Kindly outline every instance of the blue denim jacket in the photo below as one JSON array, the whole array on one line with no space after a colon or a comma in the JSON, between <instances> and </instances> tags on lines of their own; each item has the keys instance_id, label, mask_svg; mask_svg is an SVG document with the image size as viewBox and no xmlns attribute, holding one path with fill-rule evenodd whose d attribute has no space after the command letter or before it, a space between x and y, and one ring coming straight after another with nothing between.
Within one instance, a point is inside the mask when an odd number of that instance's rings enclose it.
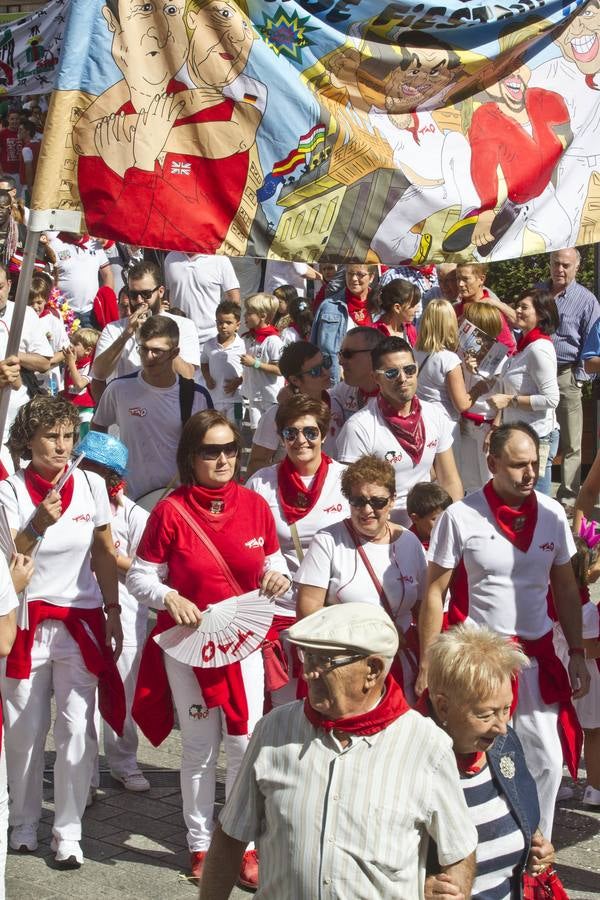
<instances>
[{"instance_id":1,"label":"blue denim jacket","mask_svg":"<svg viewBox=\"0 0 600 900\"><path fill-rule=\"evenodd\" d=\"M539 826L540 814L538 798L535 782L527 767L521 742L512 728L508 727L506 735L498 736L487 754L487 759L494 782L504 796L520 827L525 839L525 849L519 865L516 869L513 879L513 898L522 898L522 874L526 866L531 844L531 838Z\"/></svg>"},{"instance_id":2,"label":"blue denim jacket","mask_svg":"<svg viewBox=\"0 0 600 900\"><path fill-rule=\"evenodd\" d=\"M340 377L340 371L338 357L344 338L347 332L348 318L348 311L345 299L346 286L345 285L341 289L323 301L318 309L313 323L310 340L320 349L323 354L329 354L332 359L331 379L333 384L339 383Z\"/></svg>"}]
</instances>

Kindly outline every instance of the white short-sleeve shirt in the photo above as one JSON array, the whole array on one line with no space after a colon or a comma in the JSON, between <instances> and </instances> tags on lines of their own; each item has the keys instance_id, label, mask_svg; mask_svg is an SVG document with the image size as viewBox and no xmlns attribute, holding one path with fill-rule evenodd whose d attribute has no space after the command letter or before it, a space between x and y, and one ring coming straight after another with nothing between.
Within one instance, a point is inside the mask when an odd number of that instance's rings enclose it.
<instances>
[{"instance_id":1,"label":"white short-sleeve shirt","mask_svg":"<svg viewBox=\"0 0 600 900\"><path fill-rule=\"evenodd\" d=\"M17 608L19 602L13 585L9 567L4 555L0 553L0 616L8 615L13 609Z\"/></svg>"},{"instance_id":2,"label":"white short-sleeve shirt","mask_svg":"<svg viewBox=\"0 0 600 900\"><path fill-rule=\"evenodd\" d=\"M104 250L90 243L84 248L62 241L56 232L48 232L49 244L57 258L58 285L72 309L78 313L84 313L92 309L94 299L99 289L99 269L109 266L109 261Z\"/></svg>"},{"instance_id":3,"label":"white short-sleeve shirt","mask_svg":"<svg viewBox=\"0 0 600 900\"><path fill-rule=\"evenodd\" d=\"M111 502L111 529L114 546L117 556L134 557L146 525L149 515L147 511L127 497L122 497L122 503L115 507ZM126 574L120 571L118 575L119 581L118 587L121 610L121 622L123 630L124 644L139 644L145 637L148 615L148 608L136 600L128 591L126 585Z\"/></svg>"},{"instance_id":4,"label":"white short-sleeve shirt","mask_svg":"<svg viewBox=\"0 0 600 900\"><path fill-rule=\"evenodd\" d=\"M200 365L200 352L195 325L191 320L162 311L160 315L169 317L178 324L179 334L179 353L181 360L197 367ZM138 339L137 335L132 335L123 347L122 351L116 366L106 380L108 382L116 378L125 376L140 369L141 361L137 345ZM123 318L106 325L102 331L95 350L95 358L99 357L102 353L108 349L127 327L128 319ZM93 377L97 377L94 373L92 368Z\"/></svg>"},{"instance_id":5,"label":"white short-sleeve shirt","mask_svg":"<svg viewBox=\"0 0 600 900\"><path fill-rule=\"evenodd\" d=\"M390 462L395 469L396 481L396 499L393 519L404 525L411 525L406 512L406 495L415 484L430 481L430 472L437 454L452 448L452 424L442 410L430 403L421 401L422 416L425 428L425 445L421 459L417 465L413 465L412 459L399 443L391 430L386 424L377 404L377 398L372 398L363 409L354 414L342 429L337 439L338 457L342 462L351 463L366 454L374 454Z\"/></svg>"},{"instance_id":6,"label":"white short-sleeve shirt","mask_svg":"<svg viewBox=\"0 0 600 900\"><path fill-rule=\"evenodd\" d=\"M555 500L537 492L538 510L537 522L529 549L525 553L512 545L496 524L484 494L481 490L451 505L436 522L429 549L429 559L444 568L454 569L462 558L467 572L469 588L468 621L488 627L498 633L509 636L517 635L526 639L537 639L553 628L547 610L547 594L552 566L568 563L577 550L563 509Z\"/></svg>"},{"instance_id":7,"label":"white short-sleeve shirt","mask_svg":"<svg viewBox=\"0 0 600 900\"><path fill-rule=\"evenodd\" d=\"M198 340L201 346L208 338L216 335L215 311L221 300L224 293L233 289L239 289L239 282L229 257L204 254L188 254L183 252L173 251L166 255L164 266L165 274L165 283L169 291L169 298L171 306L181 309L196 326Z\"/></svg>"},{"instance_id":8,"label":"white short-sleeve shirt","mask_svg":"<svg viewBox=\"0 0 600 900\"><path fill-rule=\"evenodd\" d=\"M381 606L376 588L359 554L355 544L342 521L321 530L316 534L294 579L297 584L306 584L327 589L327 604L339 602L368 602ZM386 594L398 627L405 631L411 624L413 607L420 601L426 586L427 562L423 548L417 537L410 531L403 529L399 537L392 544L378 544L368 541L363 544L363 548Z\"/></svg>"},{"instance_id":9,"label":"white short-sleeve shirt","mask_svg":"<svg viewBox=\"0 0 600 900\"><path fill-rule=\"evenodd\" d=\"M285 386L283 377L268 373L256 368L246 366L244 370L243 394L250 402L260 404L264 407L276 402L279 392ZM249 333L243 336L247 353L263 363L278 364L283 348L281 338L277 335L269 335L260 343L256 342Z\"/></svg>"},{"instance_id":10,"label":"white short-sleeve shirt","mask_svg":"<svg viewBox=\"0 0 600 900\"><path fill-rule=\"evenodd\" d=\"M246 351L244 342L240 336L236 335L232 343L227 346L221 345L216 337L211 337L204 343L201 356L201 363L208 365L210 375L216 383L216 387L210 391L213 402L216 407L231 406L242 399L241 389L239 388L232 394L225 394L224 385L227 380L241 377L243 373L243 367L241 363L241 357Z\"/></svg>"},{"instance_id":11,"label":"white short-sleeve shirt","mask_svg":"<svg viewBox=\"0 0 600 900\"><path fill-rule=\"evenodd\" d=\"M48 358L53 357L53 350L48 339L44 325L32 308L26 307L19 347L19 353L36 353ZM29 401L29 397L26 388L23 384L18 390L9 390L9 404L3 442L4 444L8 436L8 432L19 408ZM14 312L14 305L13 301L8 301L3 314L0 318L0 359L5 359L9 335Z\"/></svg>"},{"instance_id":12,"label":"white short-sleeve shirt","mask_svg":"<svg viewBox=\"0 0 600 900\"><path fill-rule=\"evenodd\" d=\"M102 605L102 596L91 566L91 549L95 528L112 523L108 497L104 481L98 474L75 470L73 495L70 503L57 522L47 529L36 553L34 573L28 587L28 600L42 600L55 605L90 609ZM5 508L11 529L21 532L35 512L36 507L30 496L25 484L23 470L0 483L0 502Z\"/></svg>"},{"instance_id":13,"label":"white short-sleeve shirt","mask_svg":"<svg viewBox=\"0 0 600 900\"><path fill-rule=\"evenodd\" d=\"M428 353L424 351L415 351L415 357L419 366L417 389L417 395L420 400L439 404L453 421L458 421L459 415L451 400L446 384L446 376L455 369L461 366L461 360L457 354L449 350L442 350L438 352Z\"/></svg>"}]
</instances>

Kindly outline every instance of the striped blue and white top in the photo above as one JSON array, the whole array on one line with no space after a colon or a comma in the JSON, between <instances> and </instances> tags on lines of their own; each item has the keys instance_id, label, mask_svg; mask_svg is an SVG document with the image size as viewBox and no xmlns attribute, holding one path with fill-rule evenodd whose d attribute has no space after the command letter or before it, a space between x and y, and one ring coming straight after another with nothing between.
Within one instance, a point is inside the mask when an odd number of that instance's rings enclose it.
<instances>
[{"instance_id":1,"label":"striped blue and white top","mask_svg":"<svg viewBox=\"0 0 600 900\"><path fill-rule=\"evenodd\" d=\"M479 772L471 776L461 774L461 784L472 821L478 832L478 843L476 851L477 870L472 890L472 900L511 900L511 879L515 867L521 858L525 847L525 838L504 796L500 794L493 780L489 766L485 765Z\"/></svg>"}]
</instances>

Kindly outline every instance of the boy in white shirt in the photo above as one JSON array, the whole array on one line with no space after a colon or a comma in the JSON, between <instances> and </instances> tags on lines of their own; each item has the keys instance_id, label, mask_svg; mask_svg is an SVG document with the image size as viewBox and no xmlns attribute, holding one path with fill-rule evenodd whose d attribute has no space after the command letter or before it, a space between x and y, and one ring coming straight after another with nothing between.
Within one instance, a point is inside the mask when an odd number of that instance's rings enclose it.
<instances>
[{"instance_id":1,"label":"boy in white shirt","mask_svg":"<svg viewBox=\"0 0 600 900\"><path fill-rule=\"evenodd\" d=\"M214 408L224 413L234 423L241 424L242 416L242 394L240 388L243 381L243 370L241 358L246 352L245 343L238 333L241 313L239 304L230 300L223 300L216 309L216 319L217 335L207 340L203 347L201 357L201 370L204 381L211 394Z\"/></svg>"},{"instance_id":2,"label":"boy in white shirt","mask_svg":"<svg viewBox=\"0 0 600 900\"><path fill-rule=\"evenodd\" d=\"M284 384L278 364L284 346L277 330L272 324L279 307L279 300L271 294L259 293L248 297L245 302L245 322L249 330L244 336L246 352L241 358L241 362L244 367L243 392L249 403L249 417L251 429L255 429L262 413L277 401L277 397Z\"/></svg>"}]
</instances>

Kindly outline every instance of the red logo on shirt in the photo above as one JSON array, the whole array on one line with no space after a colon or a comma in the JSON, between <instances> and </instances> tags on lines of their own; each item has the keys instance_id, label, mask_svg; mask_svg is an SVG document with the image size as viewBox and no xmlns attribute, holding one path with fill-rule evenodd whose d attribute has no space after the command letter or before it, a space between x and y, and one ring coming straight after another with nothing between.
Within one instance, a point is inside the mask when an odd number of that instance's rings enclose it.
<instances>
[{"instance_id":1,"label":"red logo on shirt","mask_svg":"<svg viewBox=\"0 0 600 900\"><path fill-rule=\"evenodd\" d=\"M393 450L390 450L385 453L384 459L392 464L399 463L403 458L401 453Z\"/></svg>"},{"instance_id":2,"label":"red logo on shirt","mask_svg":"<svg viewBox=\"0 0 600 900\"><path fill-rule=\"evenodd\" d=\"M145 417L148 411L144 408L137 407L129 408L129 414L133 416Z\"/></svg>"},{"instance_id":3,"label":"red logo on shirt","mask_svg":"<svg viewBox=\"0 0 600 900\"><path fill-rule=\"evenodd\" d=\"M329 513L339 512L342 511L342 505L343 504L339 503L328 507L324 509L324 512Z\"/></svg>"},{"instance_id":4,"label":"red logo on shirt","mask_svg":"<svg viewBox=\"0 0 600 900\"><path fill-rule=\"evenodd\" d=\"M538 546L543 550L546 551L553 551L555 547L555 546L554 542L546 542L543 544Z\"/></svg>"},{"instance_id":5,"label":"red logo on shirt","mask_svg":"<svg viewBox=\"0 0 600 900\"><path fill-rule=\"evenodd\" d=\"M87 514L80 514L71 518L74 522L85 521L83 522L88 522L91 520L91 516L88 512Z\"/></svg>"}]
</instances>

